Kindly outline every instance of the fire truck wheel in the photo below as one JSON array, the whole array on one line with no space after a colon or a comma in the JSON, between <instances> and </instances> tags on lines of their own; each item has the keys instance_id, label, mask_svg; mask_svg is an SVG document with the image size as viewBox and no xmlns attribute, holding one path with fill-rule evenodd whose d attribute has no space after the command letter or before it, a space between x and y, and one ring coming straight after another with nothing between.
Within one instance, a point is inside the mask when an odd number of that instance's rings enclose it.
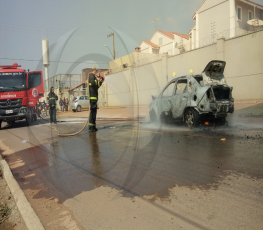
<instances>
[{"instance_id":1,"label":"fire truck wheel","mask_svg":"<svg viewBox=\"0 0 263 230\"><path fill-rule=\"evenodd\" d=\"M30 110L28 114L27 113L26 121L28 126L30 126L32 123L32 114Z\"/></svg>"},{"instance_id":2,"label":"fire truck wheel","mask_svg":"<svg viewBox=\"0 0 263 230\"><path fill-rule=\"evenodd\" d=\"M32 122L32 118L28 116L27 118L26 116L26 121L28 126L30 126Z\"/></svg>"},{"instance_id":3,"label":"fire truck wheel","mask_svg":"<svg viewBox=\"0 0 263 230\"><path fill-rule=\"evenodd\" d=\"M35 114L33 114L33 120L36 121L37 121L37 115Z\"/></svg>"}]
</instances>

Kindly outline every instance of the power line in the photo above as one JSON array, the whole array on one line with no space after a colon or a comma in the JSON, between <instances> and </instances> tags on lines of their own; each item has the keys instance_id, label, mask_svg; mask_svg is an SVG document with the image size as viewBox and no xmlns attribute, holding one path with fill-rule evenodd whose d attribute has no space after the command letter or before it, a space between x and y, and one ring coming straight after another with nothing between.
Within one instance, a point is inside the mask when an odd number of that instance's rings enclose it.
<instances>
[{"instance_id":1,"label":"power line","mask_svg":"<svg viewBox=\"0 0 263 230\"><path fill-rule=\"evenodd\" d=\"M0 25L1 30L11 32L24 33L37 34L41 34L41 30L37 30L33 29L34 30L29 29L15 28L2 28L4 27ZM97 34L91 33L87 31L88 32L83 32L79 31L81 32L74 33L74 35L79 36L84 36L93 37L104 36L104 34ZM48 31L48 34L65 34L65 32L56 32ZM45 33L45 30L44 31Z\"/></svg>"},{"instance_id":2,"label":"power line","mask_svg":"<svg viewBox=\"0 0 263 230\"><path fill-rule=\"evenodd\" d=\"M0 58L0 59L7 60L13 60L17 61L15 60L26 61L39 61L37 62L41 61L41 62L44 60L40 60L26 59L20 59L6 58ZM94 62L85 61L83 62L74 62L60 61L49 61L51 62L66 63L94 63ZM107 64L109 63L99 62L95 62L95 63L100 64Z\"/></svg>"}]
</instances>

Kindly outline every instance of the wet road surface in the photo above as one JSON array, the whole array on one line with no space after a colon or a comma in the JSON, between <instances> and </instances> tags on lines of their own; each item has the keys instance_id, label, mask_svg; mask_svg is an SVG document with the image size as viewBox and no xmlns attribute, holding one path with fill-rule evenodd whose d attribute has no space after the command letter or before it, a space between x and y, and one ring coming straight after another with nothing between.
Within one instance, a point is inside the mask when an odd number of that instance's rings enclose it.
<instances>
[{"instance_id":1,"label":"wet road surface","mask_svg":"<svg viewBox=\"0 0 263 230\"><path fill-rule=\"evenodd\" d=\"M63 138L57 136L56 132L47 126L37 125L20 129L6 127L1 132L1 138L5 145L16 151L16 153L4 156L12 168L15 176L24 191L39 189L37 193L33 195L31 199L57 199L60 204L72 199L76 199L84 193L91 192L99 188L108 187L119 192L123 198L135 199L139 197L146 197L154 204L156 200L168 201L172 199L174 188L177 188L202 191L204 193L219 190L222 185L232 186L231 182L236 183L237 179L244 176L258 186L235 189L235 196L240 197L246 197L245 202L253 202L246 194L255 194L252 200L260 205L255 211L259 212L254 221L257 226L262 223L263 212L257 211L262 207L263 147L263 106L262 104L237 111L228 117L229 126L202 126L191 130L180 124L164 125L141 122L124 121L118 122L98 122L99 133L88 133L87 129L78 136ZM76 132L84 123L65 123L56 125L59 132L65 133ZM186 221L197 228L210 229L208 225L195 222L191 223L191 217ZM75 214L77 220L84 226L80 215ZM27 147L20 146L23 139L27 140ZM239 203L240 206L246 207L247 203ZM18 122L17 127L24 126ZM223 142L221 138L227 138ZM220 221L224 220L222 215Z\"/></svg>"}]
</instances>

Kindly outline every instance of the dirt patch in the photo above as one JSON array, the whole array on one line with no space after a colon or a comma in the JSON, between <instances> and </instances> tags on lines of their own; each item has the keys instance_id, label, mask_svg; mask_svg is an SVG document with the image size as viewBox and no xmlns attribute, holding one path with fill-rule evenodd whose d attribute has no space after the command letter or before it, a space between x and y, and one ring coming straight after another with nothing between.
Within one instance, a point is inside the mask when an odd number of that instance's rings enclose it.
<instances>
[{"instance_id":1,"label":"dirt patch","mask_svg":"<svg viewBox=\"0 0 263 230\"><path fill-rule=\"evenodd\" d=\"M3 180L3 175L2 170L0 165L0 230L6 230L10 229L15 230L25 230L27 229L17 208L13 197L4 179ZM0 160L2 160L1 156L0 155Z\"/></svg>"}]
</instances>

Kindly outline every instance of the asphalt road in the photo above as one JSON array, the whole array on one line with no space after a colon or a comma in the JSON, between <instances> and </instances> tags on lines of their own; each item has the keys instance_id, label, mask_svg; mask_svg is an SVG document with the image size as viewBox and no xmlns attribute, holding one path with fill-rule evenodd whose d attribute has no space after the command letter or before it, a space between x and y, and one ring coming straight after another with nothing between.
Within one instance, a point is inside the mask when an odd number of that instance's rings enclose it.
<instances>
[{"instance_id":1,"label":"asphalt road","mask_svg":"<svg viewBox=\"0 0 263 230\"><path fill-rule=\"evenodd\" d=\"M89 134L87 129L77 136L71 137L58 137L56 132L45 122L36 123L30 127L26 127L25 122L18 122L13 127L3 124L3 128L0 132L2 143L5 147L3 154L12 169L15 176L30 202L43 223L46 229L119 229L262 229L263 223L263 121L263 103L239 110L228 117L228 124L223 126L215 126L211 124L193 129L189 129L179 123L168 125L152 124L145 122L123 121L98 121L99 132ZM71 133L76 131L84 125L80 122L63 122L55 126L60 133Z\"/></svg>"}]
</instances>

